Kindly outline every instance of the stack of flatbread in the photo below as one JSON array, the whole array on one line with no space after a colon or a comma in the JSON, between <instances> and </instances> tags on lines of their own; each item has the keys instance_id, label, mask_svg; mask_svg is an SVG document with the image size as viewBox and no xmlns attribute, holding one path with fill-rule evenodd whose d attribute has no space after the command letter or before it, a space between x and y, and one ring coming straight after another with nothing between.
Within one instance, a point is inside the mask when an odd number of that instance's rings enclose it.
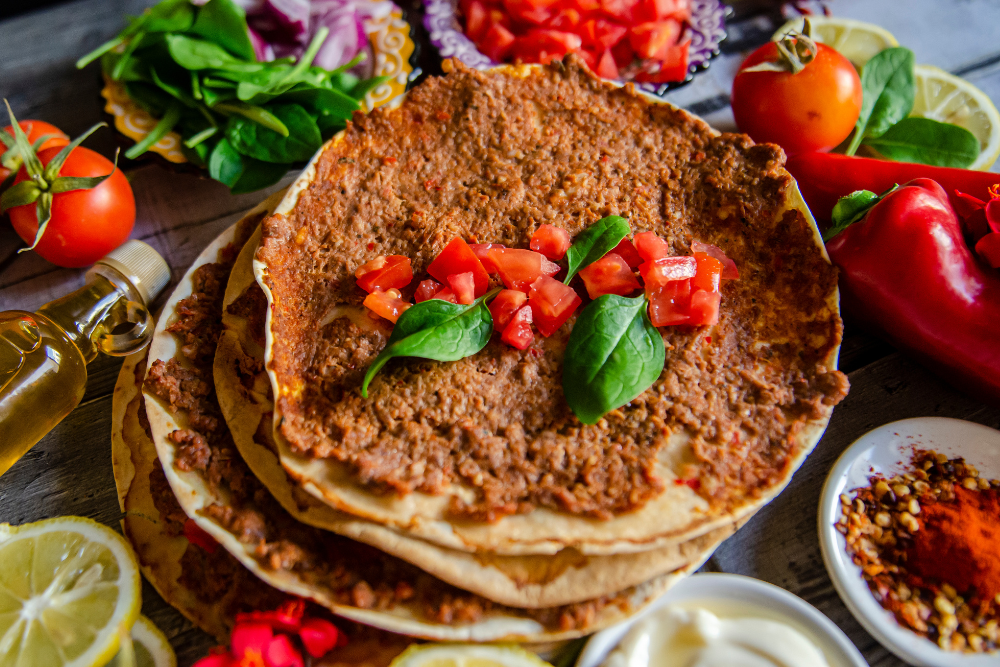
<instances>
[{"instance_id":1,"label":"stack of flatbread","mask_svg":"<svg viewBox=\"0 0 1000 667\"><path fill-rule=\"evenodd\" d=\"M153 585L201 627L223 636L236 610L268 607L289 594L311 600L350 622L432 640L545 642L581 636L628 618L703 564L717 546L782 489L823 433L833 406L846 392L846 380L835 368L841 333L834 271L777 146L756 146L742 135L721 135L683 111L599 81L571 58L561 64L476 71L457 65L413 90L397 109L373 111L329 142L290 188L263 203L204 250L166 303L149 352L127 362L115 393L115 469L128 534ZM684 255L693 239L721 246L740 268L741 280L726 283L718 326L662 328L668 357L661 378L641 396L589 427L577 422L564 402L558 371L571 323L522 352L493 339L482 352L454 363L401 358L388 364L361 398L360 379L391 333L392 324L365 312L353 275L358 266L380 255L408 255L418 276L452 237L523 248L539 223L555 224L575 235L608 213L626 216L635 232L653 230Z\"/></svg>"}]
</instances>

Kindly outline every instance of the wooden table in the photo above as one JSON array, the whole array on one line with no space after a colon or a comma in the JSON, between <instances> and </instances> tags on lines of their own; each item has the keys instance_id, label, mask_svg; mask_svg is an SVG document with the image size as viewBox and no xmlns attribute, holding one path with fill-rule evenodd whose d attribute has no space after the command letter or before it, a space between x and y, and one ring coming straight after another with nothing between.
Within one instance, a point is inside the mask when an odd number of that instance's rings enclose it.
<instances>
[{"instance_id":1,"label":"wooden table","mask_svg":"<svg viewBox=\"0 0 1000 667\"><path fill-rule=\"evenodd\" d=\"M874 667L905 665L882 647L856 623L835 592L820 558L816 525L818 498L827 471L841 451L870 428L898 419L930 415L956 417L1000 428L1000 411L956 392L889 347L857 331L848 323L839 367L850 375L852 390L836 410L823 440L791 482L790 487L720 548L705 569L750 575L779 585L801 596L830 616L854 641ZM138 14L152 0L80 0L0 22L0 91L20 118L40 118L54 123L74 136L102 118L97 70L75 71L73 61L119 31L125 14ZM92 364L86 393L81 406L0 479L0 521L16 524L64 514L86 515L118 529L120 517L112 474L109 442L112 391L121 361L103 357ZM917 62L932 64L970 79L996 101L1000 101L1000 46L995 39L1000 13L998 0L964 0L960 3L935 0L834 0L828 5L835 14L882 24L916 53ZM134 237L148 241L168 259L176 280L211 239L268 193L233 196L220 184L191 175L170 172L155 164L125 163L139 207ZM732 78L743 57L770 36L783 19L775 4L757 0L734 0L728 40L720 57L690 85L671 94L668 99L699 114L720 130L735 130L728 102ZM83 271L57 269L32 253L16 254L23 245L7 224L0 225L0 310L15 308L31 310L81 284ZM143 610L171 639L183 667L204 654L214 641L186 621L145 584ZM425 41L419 64L426 74L440 71L435 55L420 27L417 38ZM102 130L87 145L110 156L118 139L111 130ZM419 24L419 0L408 0L413 21Z\"/></svg>"}]
</instances>

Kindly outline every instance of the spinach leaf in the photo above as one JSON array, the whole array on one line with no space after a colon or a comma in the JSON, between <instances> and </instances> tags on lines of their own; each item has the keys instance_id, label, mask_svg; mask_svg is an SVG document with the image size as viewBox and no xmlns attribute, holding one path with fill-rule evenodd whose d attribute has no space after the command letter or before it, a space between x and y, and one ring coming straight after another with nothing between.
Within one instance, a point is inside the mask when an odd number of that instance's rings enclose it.
<instances>
[{"instance_id":1,"label":"spinach leaf","mask_svg":"<svg viewBox=\"0 0 1000 667\"><path fill-rule=\"evenodd\" d=\"M665 349L661 335L648 318L646 296L630 298L613 295L604 295L590 303L579 315L574 325L565 351L563 373L563 388L568 404L580 421L586 424L594 424L609 411L625 405L651 386L664 369Z\"/></svg>"},{"instance_id":2,"label":"spinach leaf","mask_svg":"<svg viewBox=\"0 0 1000 667\"><path fill-rule=\"evenodd\" d=\"M268 105L265 109L276 117L287 127L288 135L284 137L276 131L243 117L231 116L226 124L226 137L235 149L244 155L267 162L286 163L306 161L319 149L322 143L321 134L317 124L301 106L293 104Z\"/></svg>"},{"instance_id":3,"label":"spinach leaf","mask_svg":"<svg viewBox=\"0 0 1000 667\"><path fill-rule=\"evenodd\" d=\"M252 159L237 152L226 139L222 137L209 155L208 164L210 176L229 186L233 194L249 192L266 187L278 181L288 170L288 164L273 164Z\"/></svg>"},{"instance_id":4,"label":"spinach leaf","mask_svg":"<svg viewBox=\"0 0 1000 667\"><path fill-rule=\"evenodd\" d=\"M289 137L289 132L288 127L276 116L268 110L262 107L251 105L234 100L223 104L217 104L212 108L227 115L236 114L273 131L284 137Z\"/></svg>"},{"instance_id":5,"label":"spinach leaf","mask_svg":"<svg viewBox=\"0 0 1000 667\"><path fill-rule=\"evenodd\" d=\"M134 35L140 30L147 33L183 32L191 28L194 21L195 10L190 0L162 0L139 16L122 34L126 36Z\"/></svg>"},{"instance_id":6,"label":"spinach leaf","mask_svg":"<svg viewBox=\"0 0 1000 667\"><path fill-rule=\"evenodd\" d=\"M908 116L913 107L915 92L914 67L914 53L902 46L883 50L871 58L862 68L861 77L863 97L860 113L851 142L846 151L846 155L853 155L864 139L880 136L897 123Z\"/></svg>"},{"instance_id":7,"label":"spinach leaf","mask_svg":"<svg viewBox=\"0 0 1000 667\"><path fill-rule=\"evenodd\" d=\"M150 113L154 117L161 117L165 112L175 101L173 97L156 86L151 84L140 82L128 82L125 86L128 96L140 106Z\"/></svg>"},{"instance_id":8,"label":"spinach leaf","mask_svg":"<svg viewBox=\"0 0 1000 667\"><path fill-rule=\"evenodd\" d=\"M385 347L368 369L361 388L362 397L368 398L368 387L372 379L390 359L398 357L414 357L442 361L456 361L476 353L483 349L489 341L493 330L493 321L486 302L498 293L499 289L490 292L468 305L453 304L439 299L432 299L413 305L400 316Z\"/></svg>"},{"instance_id":9,"label":"spinach leaf","mask_svg":"<svg viewBox=\"0 0 1000 667\"><path fill-rule=\"evenodd\" d=\"M243 61L233 56L221 46L213 42L198 38L177 34L171 34L166 37L167 45L171 56L176 63L186 69L193 70L216 69L234 72L257 72L265 67L260 63Z\"/></svg>"},{"instance_id":10,"label":"spinach leaf","mask_svg":"<svg viewBox=\"0 0 1000 667\"><path fill-rule=\"evenodd\" d=\"M246 61L256 61L256 56L249 35L244 10L230 0L210 0L198 10L196 19L190 29L191 33L201 36L220 45L232 54Z\"/></svg>"},{"instance_id":11,"label":"spinach leaf","mask_svg":"<svg viewBox=\"0 0 1000 667\"><path fill-rule=\"evenodd\" d=\"M159 141L170 132L181 118L182 106L180 103L174 102L164 113L155 127L140 141L125 152L125 156L130 159L134 159L138 157L148 150L151 146Z\"/></svg>"},{"instance_id":12,"label":"spinach leaf","mask_svg":"<svg viewBox=\"0 0 1000 667\"><path fill-rule=\"evenodd\" d=\"M588 265L598 260L614 248L628 235L630 228L626 220L619 216L609 216L602 219L579 234L576 240L566 253L567 265L567 275L563 282L568 285L577 272Z\"/></svg>"},{"instance_id":13,"label":"spinach leaf","mask_svg":"<svg viewBox=\"0 0 1000 667\"><path fill-rule=\"evenodd\" d=\"M865 139L864 144L873 148L888 160L919 163L943 167L968 168L980 154L980 142L971 132L959 126L940 122L927 118L909 117L901 120L879 137Z\"/></svg>"}]
</instances>

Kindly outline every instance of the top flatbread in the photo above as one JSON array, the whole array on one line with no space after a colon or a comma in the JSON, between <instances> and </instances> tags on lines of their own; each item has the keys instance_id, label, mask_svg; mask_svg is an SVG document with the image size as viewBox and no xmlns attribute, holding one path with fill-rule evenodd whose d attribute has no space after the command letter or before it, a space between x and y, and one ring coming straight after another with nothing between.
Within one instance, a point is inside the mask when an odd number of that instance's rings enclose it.
<instances>
[{"instance_id":1,"label":"top flatbread","mask_svg":"<svg viewBox=\"0 0 1000 667\"><path fill-rule=\"evenodd\" d=\"M846 394L846 378L835 369L841 334L836 280L814 223L775 145L756 146L743 135L721 135L684 111L596 80L572 58L548 67L506 67L478 73L455 63L446 78L430 79L410 93L400 108L360 118L325 146L263 226L263 241L253 268L269 302L265 359L275 395L275 437L282 464L307 492L342 511L422 536L454 549L512 554L553 553L570 546L586 554L628 553L677 544L752 513L781 490L821 436L834 405ZM655 230L679 254L689 254L692 239L717 245L738 263L742 279L724 284L720 324L711 328L661 328L668 353L664 371L652 388L592 426L582 426L567 408L558 379L570 323L522 353L494 340L476 356L445 364L408 359L392 362L375 378L367 400L358 391L364 371L385 344L385 332L358 324L363 292L354 285L354 269L380 254L410 256L417 276L453 236L523 248L540 222L565 227L572 236L608 213L627 216L634 231Z\"/></svg>"}]
</instances>

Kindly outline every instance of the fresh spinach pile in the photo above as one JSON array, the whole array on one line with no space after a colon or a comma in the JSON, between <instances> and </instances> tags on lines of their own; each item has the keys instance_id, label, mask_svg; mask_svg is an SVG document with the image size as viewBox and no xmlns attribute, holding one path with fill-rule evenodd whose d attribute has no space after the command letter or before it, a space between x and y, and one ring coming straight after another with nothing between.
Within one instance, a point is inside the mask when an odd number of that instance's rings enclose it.
<instances>
[{"instance_id":1,"label":"fresh spinach pile","mask_svg":"<svg viewBox=\"0 0 1000 667\"><path fill-rule=\"evenodd\" d=\"M863 100L853 137L846 151L846 155L853 155L862 144L871 147L885 158L896 161L915 162L938 166L964 168L970 166L980 154L979 140L965 128L925 118L908 117L912 110L916 91L914 72L914 54L903 46L883 50L870 59L861 70Z\"/></svg>"},{"instance_id":2,"label":"fresh spinach pile","mask_svg":"<svg viewBox=\"0 0 1000 667\"><path fill-rule=\"evenodd\" d=\"M298 62L288 58L258 63L249 37L244 10L230 0L211 0L199 8L187 0L164 0L132 21L122 33L78 61L78 69L99 58L105 75L124 84L129 97L159 120L147 137L124 153L129 159L138 157L173 129L183 137L182 150L189 161L208 170L211 177L228 185L233 193L251 192L278 182L292 165L308 160L329 137L344 127L366 93L385 79L374 78L363 81L346 71L359 62L358 58L331 72L311 64L329 31L322 27Z\"/></svg>"},{"instance_id":3,"label":"fresh spinach pile","mask_svg":"<svg viewBox=\"0 0 1000 667\"><path fill-rule=\"evenodd\" d=\"M665 348L661 334L648 318L648 301L644 294L634 298L606 294L588 304L578 316L571 332L563 362L563 387L568 405L582 423L594 424L609 411L629 403L652 385L664 368ZM487 304L502 288L496 288L468 305L459 305L433 298L411 306L399 318L385 347L369 368L362 383L361 394L367 399L369 383L391 358L412 357L443 361L456 361L480 352L488 344L493 332L493 320ZM579 270L599 260L618 245L631 231L626 219L608 215L580 234L567 252L567 284Z\"/></svg>"}]
</instances>

